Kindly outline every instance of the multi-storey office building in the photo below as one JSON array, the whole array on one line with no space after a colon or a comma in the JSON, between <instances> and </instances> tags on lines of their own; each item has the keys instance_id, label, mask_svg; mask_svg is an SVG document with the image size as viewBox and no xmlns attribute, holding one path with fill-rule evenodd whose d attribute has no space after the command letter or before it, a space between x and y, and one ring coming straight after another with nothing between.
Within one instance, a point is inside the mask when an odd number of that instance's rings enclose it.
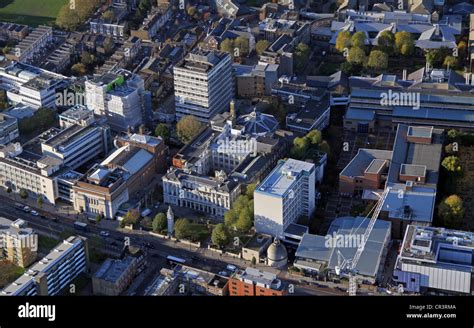
<instances>
[{"instance_id":1,"label":"multi-storey office building","mask_svg":"<svg viewBox=\"0 0 474 328\"><path fill-rule=\"evenodd\" d=\"M11 284L1 291L0 295L7 296L34 296L38 295L45 296L53 296L58 294L74 280L80 273L86 273L89 269L89 258L88 243L86 238L78 236L72 236L55 247L49 254L32 266L21 276Z\"/></svg>"},{"instance_id":2,"label":"multi-storey office building","mask_svg":"<svg viewBox=\"0 0 474 328\"><path fill-rule=\"evenodd\" d=\"M58 91L66 87L68 82L66 77L37 67L22 63L16 62L10 62L4 61L0 63L0 87L6 90L8 99L11 103L16 104L21 103L30 106L35 109L41 107L56 108L56 96Z\"/></svg>"},{"instance_id":3,"label":"multi-storey office building","mask_svg":"<svg viewBox=\"0 0 474 328\"><path fill-rule=\"evenodd\" d=\"M268 234L288 242L293 242L294 235L298 235L292 231L297 230L300 226L295 224L300 215L309 217L314 212L316 195L315 188L315 173L316 169L315 164L291 159L281 160L271 173L257 187L254 192L254 220L256 232Z\"/></svg>"},{"instance_id":4,"label":"multi-storey office building","mask_svg":"<svg viewBox=\"0 0 474 328\"><path fill-rule=\"evenodd\" d=\"M17 118L2 113L1 115L0 113L0 144L7 144L14 141L15 139L19 137L18 122Z\"/></svg>"},{"instance_id":5,"label":"multi-storey office building","mask_svg":"<svg viewBox=\"0 0 474 328\"><path fill-rule=\"evenodd\" d=\"M28 228L26 222L20 219L13 221L0 217L0 258L3 258L16 265L22 267L26 267L36 260L38 243L37 235L33 232L32 228Z\"/></svg>"},{"instance_id":6,"label":"multi-storey office building","mask_svg":"<svg viewBox=\"0 0 474 328\"><path fill-rule=\"evenodd\" d=\"M72 169L76 169L92 159L108 153L111 143L110 128L106 125L92 123L91 125L84 126L76 125L72 125L60 131L52 130L48 139L41 143L42 154L58 158L62 161L63 165Z\"/></svg>"},{"instance_id":7,"label":"multi-storey office building","mask_svg":"<svg viewBox=\"0 0 474 328\"><path fill-rule=\"evenodd\" d=\"M145 99L144 82L139 76L123 70L120 70L115 73L108 73L85 83L86 91L86 106L94 111L95 114L105 117L112 129L119 131L125 131L136 128L142 123L143 114L146 110L147 105Z\"/></svg>"},{"instance_id":8,"label":"multi-storey office building","mask_svg":"<svg viewBox=\"0 0 474 328\"><path fill-rule=\"evenodd\" d=\"M408 225L393 273L393 278L396 284L403 286L404 291L411 293L429 293L451 295L474 295L474 265L473 261L474 243L474 234L470 232L451 230L439 227L422 227L414 225Z\"/></svg>"},{"instance_id":9,"label":"multi-storey office building","mask_svg":"<svg viewBox=\"0 0 474 328\"><path fill-rule=\"evenodd\" d=\"M394 75L383 74L376 77L350 77L349 81L350 91L350 98L349 107L344 118L344 128L363 133L371 132L380 128L385 128L396 130L398 124L423 125L445 128L470 129L474 127L474 83L469 76L463 77L454 71L436 70L428 71L424 67L401 79Z\"/></svg>"},{"instance_id":10,"label":"multi-storey office building","mask_svg":"<svg viewBox=\"0 0 474 328\"><path fill-rule=\"evenodd\" d=\"M54 204L57 197L56 184L54 174L59 171L62 164L61 160L50 156L43 156L24 152L22 147L18 143L5 146L0 146L0 183L3 187L8 188L17 193L25 189L31 196L35 197L42 196L45 202Z\"/></svg>"},{"instance_id":11,"label":"multi-storey office building","mask_svg":"<svg viewBox=\"0 0 474 328\"><path fill-rule=\"evenodd\" d=\"M230 54L214 51L201 50L188 54L181 66L174 66L174 83L176 110L176 116L177 120L186 115L193 115L199 120L207 123L213 116L226 110L234 94L234 85L232 73L232 60Z\"/></svg>"}]
</instances>

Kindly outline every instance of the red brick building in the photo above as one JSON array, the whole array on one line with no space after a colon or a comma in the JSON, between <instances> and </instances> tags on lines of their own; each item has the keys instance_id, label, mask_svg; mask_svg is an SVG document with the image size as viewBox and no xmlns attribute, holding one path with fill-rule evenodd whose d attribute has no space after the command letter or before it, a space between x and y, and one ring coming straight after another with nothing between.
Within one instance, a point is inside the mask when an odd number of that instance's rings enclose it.
<instances>
[{"instance_id":1,"label":"red brick building","mask_svg":"<svg viewBox=\"0 0 474 328\"><path fill-rule=\"evenodd\" d=\"M287 294L287 289L285 284L274 274L269 272L265 272L252 268L248 268L244 271L240 270L233 275L229 280L229 296L283 296Z\"/></svg>"}]
</instances>

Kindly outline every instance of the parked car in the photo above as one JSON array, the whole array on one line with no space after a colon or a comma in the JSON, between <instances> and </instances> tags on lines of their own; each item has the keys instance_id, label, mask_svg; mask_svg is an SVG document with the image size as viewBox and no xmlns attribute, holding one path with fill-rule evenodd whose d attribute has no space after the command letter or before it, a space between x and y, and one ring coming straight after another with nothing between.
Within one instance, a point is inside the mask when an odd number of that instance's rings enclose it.
<instances>
[{"instance_id":1,"label":"parked car","mask_svg":"<svg viewBox=\"0 0 474 328\"><path fill-rule=\"evenodd\" d=\"M100 236L105 237L109 237L109 232L105 231L100 231L99 234Z\"/></svg>"},{"instance_id":2,"label":"parked car","mask_svg":"<svg viewBox=\"0 0 474 328\"><path fill-rule=\"evenodd\" d=\"M24 205L23 210L25 213L29 213L31 210L31 208L27 206L25 206Z\"/></svg>"},{"instance_id":3,"label":"parked car","mask_svg":"<svg viewBox=\"0 0 474 328\"><path fill-rule=\"evenodd\" d=\"M226 266L227 271L234 272L237 270L237 267L233 265L229 264Z\"/></svg>"},{"instance_id":4,"label":"parked car","mask_svg":"<svg viewBox=\"0 0 474 328\"><path fill-rule=\"evenodd\" d=\"M31 212L31 215L35 216L39 216L39 213L37 211L33 210L31 210L30 214Z\"/></svg>"}]
</instances>

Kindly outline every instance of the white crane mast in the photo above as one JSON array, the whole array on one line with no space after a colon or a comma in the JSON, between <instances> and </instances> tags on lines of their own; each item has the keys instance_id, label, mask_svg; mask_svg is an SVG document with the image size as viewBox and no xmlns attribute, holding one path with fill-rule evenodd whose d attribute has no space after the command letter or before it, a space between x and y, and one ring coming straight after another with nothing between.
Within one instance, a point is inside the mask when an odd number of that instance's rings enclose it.
<instances>
[{"instance_id":1,"label":"white crane mast","mask_svg":"<svg viewBox=\"0 0 474 328\"><path fill-rule=\"evenodd\" d=\"M356 273L354 272L361 255L365 248L366 243L372 231L384 203L385 199L389 192L390 188L386 188L380 197L373 212L371 219L364 234L360 244L353 258L349 261L346 269L349 273L349 295L354 296L356 295L357 287L357 282Z\"/></svg>"}]
</instances>

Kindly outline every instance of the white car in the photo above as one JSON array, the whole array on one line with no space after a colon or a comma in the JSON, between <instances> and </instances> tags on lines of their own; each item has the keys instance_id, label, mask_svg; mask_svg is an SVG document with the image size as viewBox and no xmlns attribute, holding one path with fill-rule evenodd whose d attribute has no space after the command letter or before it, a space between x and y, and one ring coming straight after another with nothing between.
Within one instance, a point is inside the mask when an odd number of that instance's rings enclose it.
<instances>
[{"instance_id":1,"label":"white car","mask_svg":"<svg viewBox=\"0 0 474 328\"><path fill-rule=\"evenodd\" d=\"M37 211L33 210L29 213L31 213L31 215L35 216L39 216L39 213Z\"/></svg>"},{"instance_id":2,"label":"white car","mask_svg":"<svg viewBox=\"0 0 474 328\"><path fill-rule=\"evenodd\" d=\"M105 231L100 231L99 235L103 237L109 237L109 232Z\"/></svg>"}]
</instances>

